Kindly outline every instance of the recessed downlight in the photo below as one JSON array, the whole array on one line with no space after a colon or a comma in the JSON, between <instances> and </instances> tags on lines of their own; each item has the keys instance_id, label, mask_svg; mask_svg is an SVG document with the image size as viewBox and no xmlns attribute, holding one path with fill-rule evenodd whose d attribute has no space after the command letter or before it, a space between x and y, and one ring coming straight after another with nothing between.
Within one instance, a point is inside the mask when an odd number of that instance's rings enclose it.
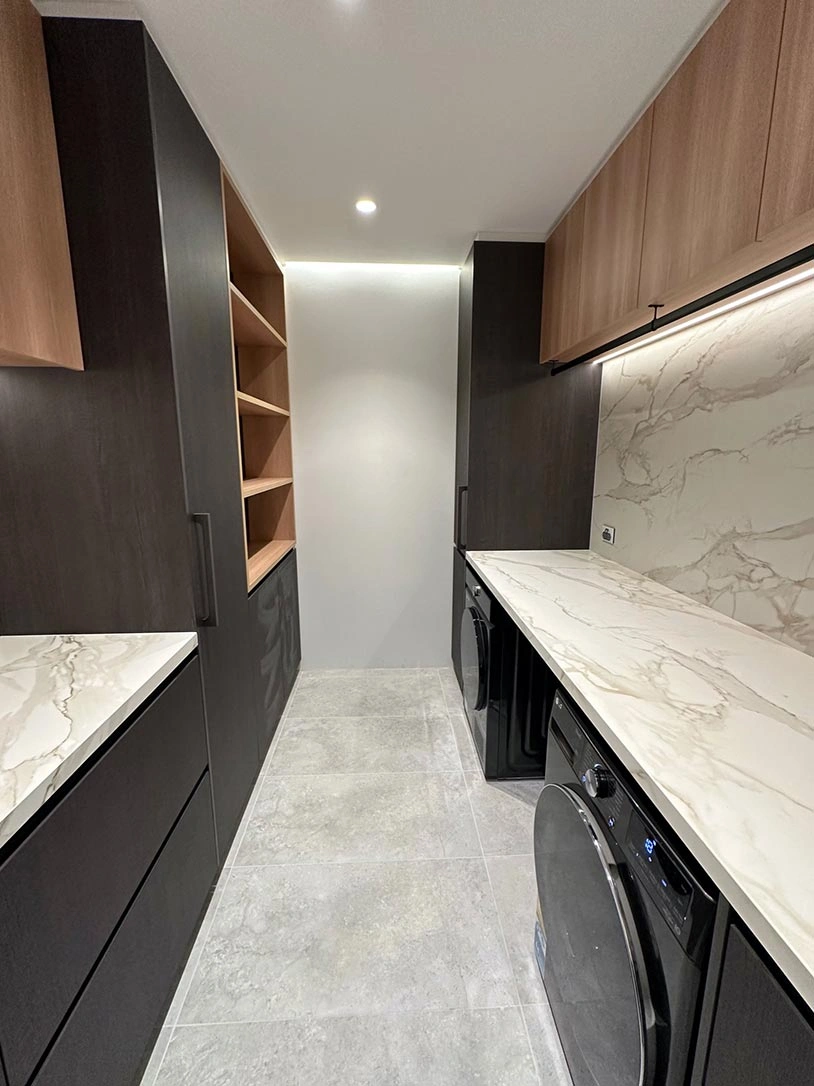
<instances>
[{"instance_id":1,"label":"recessed downlight","mask_svg":"<svg viewBox=\"0 0 814 1086\"><path fill-rule=\"evenodd\" d=\"M360 198L355 205L357 211L364 215L369 215L376 211L377 205L375 201L369 198Z\"/></svg>"}]
</instances>

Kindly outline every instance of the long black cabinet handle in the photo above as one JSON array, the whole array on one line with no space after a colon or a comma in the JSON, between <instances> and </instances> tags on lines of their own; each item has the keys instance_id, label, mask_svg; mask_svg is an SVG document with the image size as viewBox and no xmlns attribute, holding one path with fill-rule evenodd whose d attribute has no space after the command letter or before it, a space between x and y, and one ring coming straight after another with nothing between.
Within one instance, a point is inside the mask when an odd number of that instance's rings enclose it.
<instances>
[{"instance_id":1,"label":"long black cabinet handle","mask_svg":"<svg viewBox=\"0 0 814 1086\"><path fill-rule=\"evenodd\" d=\"M197 618L197 625L201 626L214 627L218 625L217 592L211 526L211 515L207 513L191 514L191 520L195 530L196 550L200 583L203 590L202 606Z\"/></svg>"},{"instance_id":2,"label":"long black cabinet handle","mask_svg":"<svg viewBox=\"0 0 814 1086\"><path fill-rule=\"evenodd\" d=\"M455 518L455 545L461 547L466 547L466 528L465 524L466 516L464 512L464 499L467 495L468 489L468 485L459 485L457 488Z\"/></svg>"}]
</instances>

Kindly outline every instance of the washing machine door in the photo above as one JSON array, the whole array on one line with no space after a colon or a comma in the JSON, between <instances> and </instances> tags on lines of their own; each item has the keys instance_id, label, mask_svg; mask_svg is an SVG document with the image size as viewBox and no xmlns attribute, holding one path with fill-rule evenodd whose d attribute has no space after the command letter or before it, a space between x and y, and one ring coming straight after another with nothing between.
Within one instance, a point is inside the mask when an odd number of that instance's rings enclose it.
<instances>
[{"instance_id":1,"label":"washing machine door","mask_svg":"<svg viewBox=\"0 0 814 1086\"><path fill-rule=\"evenodd\" d=\"M575 787L552 783L545 785L535 814L535 858L544 949L543 973L545 985L574 1086L652 1086L655 1066L655 1020L642 948L627 893L609 843L600 824Z\"/></svg>"},{"instance_id":2,"label":"washing machine door","mask_svg":"<svg viewBox=\"0 0 814 1086\"><path fill-rule=\"evenodd\" d=\"M465 706L470 715L485 708L488 694L488 672L489 626L467 591L467 605L464 610L461 625L461 658L463 694Z\"/></svg>"}]
</instances>

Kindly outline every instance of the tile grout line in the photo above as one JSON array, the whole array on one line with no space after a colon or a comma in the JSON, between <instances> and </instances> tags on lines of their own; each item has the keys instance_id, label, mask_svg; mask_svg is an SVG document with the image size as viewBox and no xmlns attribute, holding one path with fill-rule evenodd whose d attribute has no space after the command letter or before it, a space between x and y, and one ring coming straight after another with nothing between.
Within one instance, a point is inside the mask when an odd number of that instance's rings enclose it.
<instances>
[{"instance_id":1,"label":"tile grout line","mask_svg":"<svg viewBox=\"0 0 814 1086\"><path fill-rule=\"evenodd\" d=\"M542 1078L535 1053L532 1045L513 963L509 953L508 944L493 885L487 856L483 848L482 840L471 798L471 794L466 779L461 753L459 747L459 758L464 776L467 798L481 849L482 857L492 898L501 939L517 997L517 1006L527 1043L528 1051L538 1083L542 1086ZM444 690L445 704L448 706Z\"/></svg>"},{"instance_id":2,"label":"tile grout line","mask_svg":"<svg viewBox=\"0 0 814 1086\"><path fill-rule=\"evenodd\" d=\"M398 1018L423 1015L435 1015L450 1012L468 1016L474 1012L509 1011L521 1009L522 1005L506 1004L475 1006L454 1003L440 1007L431 1005L411 1007L407 1009L400 1008L384 1011L358 1011L336 1015L328 1013L315 1014L296 1014L291 1017L263 1018L187 1022L177 1024L180 1030L202 1028L253 1025L269 1026L284 1023L308 1023L308 1022Z\"/></svg>"}]
</instances>

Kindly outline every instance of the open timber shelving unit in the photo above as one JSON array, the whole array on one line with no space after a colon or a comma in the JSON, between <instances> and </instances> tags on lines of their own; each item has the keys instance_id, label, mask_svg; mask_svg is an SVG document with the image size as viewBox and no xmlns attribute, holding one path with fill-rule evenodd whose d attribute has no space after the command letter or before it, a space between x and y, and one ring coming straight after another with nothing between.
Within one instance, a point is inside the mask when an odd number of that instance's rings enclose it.
<instances>
[{"instance_id":1,"label":"open timber shelving unit","mask_svg":"<svg viewBox=\"0 0 814 1086\"><path fill-rule=\"evenodd\" d=\"M234 356L236 423L241 455L247 578L247 587L250 592L296 544L284 284L283 273L260 230L226 172L222 171L223 193L230 280L230 295Z\"/></svg>"}]
</instances>

